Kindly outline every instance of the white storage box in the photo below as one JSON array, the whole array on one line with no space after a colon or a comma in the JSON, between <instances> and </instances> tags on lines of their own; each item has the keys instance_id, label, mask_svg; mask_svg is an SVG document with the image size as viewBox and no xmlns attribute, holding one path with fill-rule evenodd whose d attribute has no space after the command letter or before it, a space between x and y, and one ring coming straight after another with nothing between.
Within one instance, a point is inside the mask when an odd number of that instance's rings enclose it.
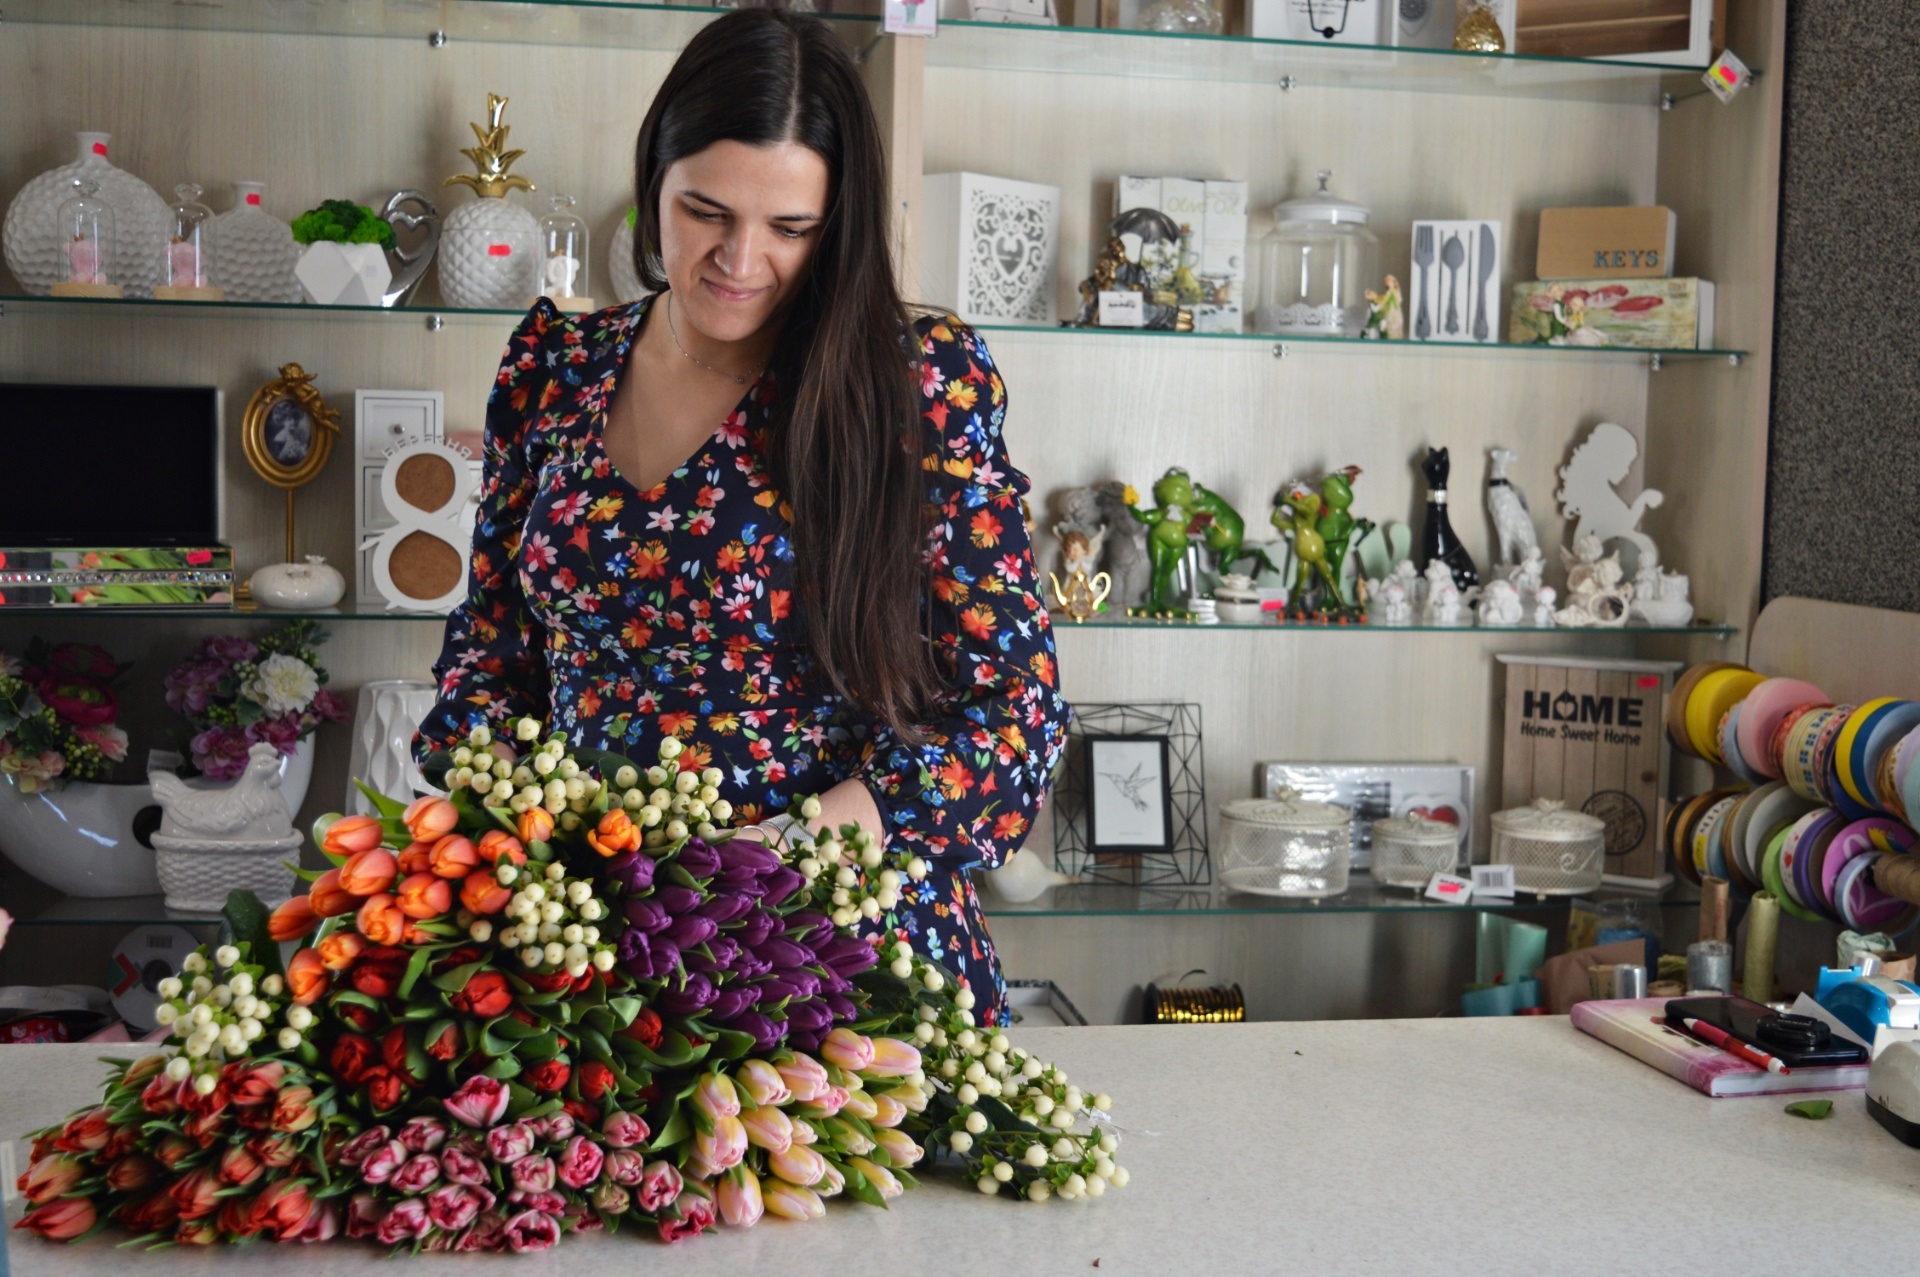
<instances>
[{"instance_id":1,"label":"white storage box","mask_svg":"<svg viewBox=\"0 0 1920 1277\"><path fill-rule=\"evenodd\" d=\"M1498 812L1491 817L1492 834L1489 864L1512 864L1516 889L1540 895L1579 895L1601 887L1606 853L1606 822L1599 817L1573 810L1554 800L1541 798L1526 806Z\"/></svg>"},{"instance_id":2,"label":"white storage box","mask_svg":"<svg viewBox=\"0 0 1920 1277\"><path fill-rule=\"evenodd\" d=\"M958 172L924 176L922 194L921 296L931 303L949 307L966 322L1053 326L1057 320L1056 265L1060 200L1059 188L976 173Z\"/></svg>"},{"instance_id":3,"label":"white storage box","mask_svg":"<svg viewBox=\"0 0 1920 1277\"><path fill-rule=\"evenodd\" d=\"M1270 799L1245 799L1226 803L1221 810L1220 881L1231 890L1286 897L1322 898L1341 894L1347 890L1351 860L1350 812L1344 807L1303 799L1296 790L1282 789Z\"/></svg>"}]
</instances>

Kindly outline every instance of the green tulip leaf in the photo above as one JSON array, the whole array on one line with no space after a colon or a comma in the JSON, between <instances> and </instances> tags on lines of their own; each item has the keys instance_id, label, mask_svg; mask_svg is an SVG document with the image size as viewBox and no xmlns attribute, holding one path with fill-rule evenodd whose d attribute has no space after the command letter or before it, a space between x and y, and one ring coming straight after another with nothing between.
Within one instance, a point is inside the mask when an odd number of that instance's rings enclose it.
<instances>
[{"instance_id":1,"label":"green tulip leaf","mask_svg":"<svg viewBox=\"0 0 1920 1277\"><path fill-rule=\"evenodd\" d=\"M1827 1117L1833 1108L1833 1101L1829 1099L1795 1101L1786 1105L1785 1110L1788 1114L1807 1119L1817 1120Z\"/></svg>"}]
</instances>

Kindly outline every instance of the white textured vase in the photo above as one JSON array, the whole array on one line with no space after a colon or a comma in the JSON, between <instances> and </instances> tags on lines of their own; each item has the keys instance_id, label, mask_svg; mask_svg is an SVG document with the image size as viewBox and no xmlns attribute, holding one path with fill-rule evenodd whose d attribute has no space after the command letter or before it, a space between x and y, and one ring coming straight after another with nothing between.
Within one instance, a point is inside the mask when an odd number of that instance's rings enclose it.
<instances>
[{"instance_id":1,"label":"white textured vase","mask_svg":"<svg viewBox=\"0 0 1920 1277\"><path fill-rule=\"evenodd\" d=\"M540 230L538 219L529 211L500 198L479 197L456 208L442 223L438 251L438 274L443 301L451 307L463 309L520 309L529 305L537 290Z\"/></svg>"},{"instance_id":2,"label":"white textured vase","mask_svg":"<svg viewBox=\"0 0 1920 1277\"><path fill-rule=\"evenodd\" d=\"M378 793L405 800L420 792L434 792L413 760L412 741L420 723L437 703L437 689L432 682L416 680L377 680L363 684L357 698L345 809L346 813L377 814L351 778L359 778Z\"/></svg>"},{"instance_id":3,"label":"white textured vase","mask_svg":"<svg viewBox=\"0 0 1920 1277\"><path fill-rule=\"evenodd\" d=\"M0 234L8 267L28 293L47 296L53 284L68 278L59 209L74 193L73 180L84 177L97 185L96 197L113 209L114 238L106 253L106 277L131 297L147 297L165 278L166 254L173 218L166 202L149 185L107 161L109 134L84 132L76 134L78 153L74 161L38 175L22 188L8 207Z\"/></svg>"},{"instance_id":4,"label":"white textured vase","mask_svg":"<svg viewBox=\"0 0 1920 1277\"><path fill-rule=\"evenodd\" d=\"M629 215L624 212L617 220L615 228L610 238L607 261L615 299L622 304L632 303L647 294L638 277L633 259L634 230Z\"/></svg>"},{"instance_id":5,"label":"white textured vase","mask_svg":"<svg viewBox=\"0 0 1920 1277\"><path fill-rule=\"evenodd\" d=\"M290 818L297 819L302 804L311 782L316 747L314 736L310 735L297 742L293 755L282 755L280 793L286 803Z\"/></svg>"},{"instance_id":6,"label":"white textured vase","mask_svg":"<svg viewBox=\"0 0 1920 1277\"><path fill-rule=\"evenodd\" d=\"M305 298L295 272L301 248L294 240L289 225L264 211L264 183L236 182L234 186L236 206L209 220L206 236L208 243L208 273L213 285L224 290L229 302L300 303Z\"/></svg>"},{"instance_id":7,"label":"white textured vase","mask_svg":"<svg viewBox=\"0 0 1920 1277\"><path fill-rule=\"evenodd\" d=\"M119 785L77 781L53 788L21 793L16 776L0 775L0 852L29 875L67 895L86 898L116 898L160 893L154 853L134 839L133 820L138 812L155 804L148 784Z\"/></svg>"}]
</instances>

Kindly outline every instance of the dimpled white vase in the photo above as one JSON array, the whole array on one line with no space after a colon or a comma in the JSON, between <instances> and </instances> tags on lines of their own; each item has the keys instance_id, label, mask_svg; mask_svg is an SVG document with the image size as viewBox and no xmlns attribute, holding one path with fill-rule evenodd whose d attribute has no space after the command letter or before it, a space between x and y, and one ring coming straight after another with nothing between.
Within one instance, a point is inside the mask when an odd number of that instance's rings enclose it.
<instances>
[{"instance_id":1,"label":"dimpled white vase","mask_svg":"<svg viewBox=\"0 0 1920 1277\"><path fill-rule=\"evenodd\" d=\"M453 210L442 223L437 258L438 276L443 299L449 306L466 309L520 309L529 305L539 287L540 221L529 211L506 202L510 190L535 190L526 178L508 171L523 152L507 147L509 128L502 121L507 98L488 94L488 123L470 125L479 144L462 150L476 171L449 176L444 185L467 185L478 198Z\"/></svg>"},{"instance_id":2,"label":"dimpled white vase","mask_svg":"<svg viewBox=\"0 0 1920 1277\"><path fill-rule=\"evenodd\" d=\"M29 180L8 207L0 235L8 268L29 294L48 295L52 285L69 277L58 210L74 194L73 179L85 178L96 184L96 197L113 208L114 242L106 248L106 275L130 297L147 297L165 278L166 252L174 219L165 201L146 183L108 162L108 133L78 132L76 159Z\"/></svg>"},{"instance_id":3,"label":"dimpled white vase","mask_svg":"<svg viewBox=\"0 0 1920 1277\"><path fill-rule=\"evenodd\" d=\"M295 271L301 253L288 224L264 211L264 183L235 182L235 207L211 219L208 228L208 273L213 285L224 290L230 302L301 303L305 298Z\"/></svg>"}]
</instances>

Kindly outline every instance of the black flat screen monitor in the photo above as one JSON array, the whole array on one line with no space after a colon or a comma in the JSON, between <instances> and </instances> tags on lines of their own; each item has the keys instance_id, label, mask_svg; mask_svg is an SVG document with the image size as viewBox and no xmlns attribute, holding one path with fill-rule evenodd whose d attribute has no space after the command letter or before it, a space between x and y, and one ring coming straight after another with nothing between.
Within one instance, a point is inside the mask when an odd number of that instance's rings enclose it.
<instances>
[{"instance_id":1,"label":"black flat screen monitor","mask_svg":"<svg viewBox=\"0 0 1920 1277\"><path fill-rule=\"evenodd\" d=\"M0 383L0 548L209 546L218 543L220 432L218 391L211 387L157 387Z\"/></svg>"}]
</instances>

